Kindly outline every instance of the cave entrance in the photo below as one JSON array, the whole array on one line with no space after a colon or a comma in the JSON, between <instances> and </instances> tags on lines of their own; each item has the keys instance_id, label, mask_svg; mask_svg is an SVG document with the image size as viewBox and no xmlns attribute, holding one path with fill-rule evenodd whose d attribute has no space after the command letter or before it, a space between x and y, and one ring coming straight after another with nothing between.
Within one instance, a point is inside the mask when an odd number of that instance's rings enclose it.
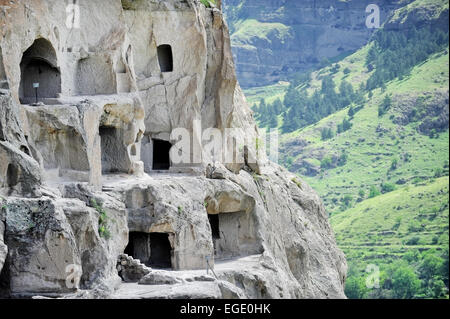
<instances>
[{"instance_id":1,"label":"cave entrance","mask_svg":"<svg viewBox=\"0 0 450 319\"><path fill-rule=\"evenodd\" d=\"M129 232L129 242L125 250L125 254L126 254L140 260L144 264L153 268L167 269L172 268L172 248L169 239L169 234L165 233L153 233L133 232Z\"/></svg>"},{"instance_id":2,"label":"cave entrance","mask_svg":"<svg viewBox=\"0 0 450 319\"><path fill-rule=\"evenodd\" d=\"M165 44L163 45L158 46L157 51L159 64L160 66L161 72L165 73L166 72L172 72L173 70L173 56L172 49L170 45Z\"/></svg>"},{"instance_id":3,"label":"cave entrance","mask_svg":"<svg viewBox=\"0 0 450 319\"><path fill-rule=\"evenodd\" d=\"M208 216L209 222L211 227L212 237L213 240L221 238L220 233L219 214L208 214Z\"/></svg>"},{"instance_id":4,"label":"cave entrance","mask_svg":"<svg viewBox=\"0 0 450 319\"><path fill-rule=\"evenodd\" d=\"M24 53L20 64L21 72L21 79L19 91L19 99L22 104L28 104L36 102L36 88L35 84L39 84L37 89L38 101L42 101L44 99L57 98L59 93L61 93L61 77L59 69L56 67L57 61L56 53L50 42L42 38L36 40Z\"/></svg>"},{"instance_id":5,"label":"cave entrance","mask_svg":"<svg viewBox=\"0 0 450 319\"><path fill-rule=\"evenodd\" d=\"M217 242L219 242L221 237L220 232L220 223L219 214L208 214L208 218L211 228L211 232L213 245L214 251L214 255L217 256Z\"/></svg>"},{"instance_id":6,"label":"cave entrance","mask_svg":"<svg viewBox=\"0 0 450 319\"><path fill-rule=\"evenodd\" d=\"M150 266L154 268L172 268L172 264L171 260L172 250L171 245L169 239L169 234L165 233L151 233L150 236L151 255L150 260Z\"/></svg>"},{"instance_id":7,"label":"cave entrance","mask_svg":"<svg viewBox=\"0 0 450 319\"><path fill-rule=\"evenodd\" d=\"M139 259L143 264L149 265L150 261L151 248L150 247L150 234L141 232L129 232L129 242L125 250L125 254L129 255L136 259Z\"/></svg>"},{"instance_id":8,"label":"cave entrance","mask_svg":"<svg viewBox=\"0 0 450 319\"><path fill-rule=\"evenodd\" d=\"M171 142L160 140L154 139L152 140L153 144L153 158L152 169L155 170L169 170L170 168L170 150L172 146Z\"/></svg>"}]
</instances>

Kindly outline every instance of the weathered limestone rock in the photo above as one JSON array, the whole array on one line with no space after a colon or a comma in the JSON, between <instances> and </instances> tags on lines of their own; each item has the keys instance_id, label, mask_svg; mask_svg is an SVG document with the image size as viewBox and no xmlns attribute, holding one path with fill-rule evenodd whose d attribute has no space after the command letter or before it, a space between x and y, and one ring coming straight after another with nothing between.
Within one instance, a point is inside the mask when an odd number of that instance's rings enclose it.
<instances>
[{"instance_id":1,"label":"weathered limestone rock","mask_svg":"<svg viewBox=\"0 0 450 319\"><path fill-rule=\"evenodd\" d=\"M38 188L41 182L41 172L39 168L39 164L32 158L32 150L25 137L19 121L17 110L14 106L11 97L9 93L4 95L0 93L0 195L12 195L17 194L35 197L40 196Z\"/></svg>"},{"instance_id":2,"label":"weathered limestone rock","mask_svg":"<svg viewBox=\"0 0 450 319\"><path fill-rule=\"evenodd\" d=\"M43 164L47 180L54 181L63 179L89 183L97 188L101 187L101 178L102 172L142 173L136 163L136 154L132 155L131 147L139 141L142 130L143 111L138 98L122 97L120 98L105 98L101 101L91 100L83 101L76 105L40 106L41 107L23 106L27 116L27 124L32 143L43 159ZM51 173L56 169L56 174Z\"/></svg>"},{"instance_id":3,"label":"weathered limestone rock","mask_svg":"<svg viewBox=\"0 0 450 319\"><path fill-rule=\"evenodd\" d=\"M5 204L6 220L6 228L5 239L9 247L9 258L10 286L11 294L20 296L38 293L59 294L73 291L73 288L93 288L100 285L109 290L119 286L120 282L116 269L116 257L125 247L128 237L128 231L126 227L126 213L120 204L115 205L113 200L102 202L102 207L106 212L108 220L107 227L109 234L109 238L104 238L99 232L99 213L96 209L88 207L82 201L75 199L60 199L54 200L47 198L29 200L9 197ZM81 272L77 287L68 287L66 281L70 273L67 267L72 265L79 267Z\"/></svg>"},{"instance_id":4,"label":"weathered limestone rock","mask_svg":"<svg viewBox=\"0 0 450 319\"><path fill-rule=\"evenodd\" d=\"M61 208L57 207L50 199L28 199L8 198L6 205L6 230L5 237L9 250L9 262L8 267L10 274L10 290L12 295L25 295L39 293L60 293L73 291L66 284L66 267L70 265L80 265L80 258L77 252L76 244L73 232Z\"/></svg>"},{"instance_id":5,"label":"weathered limestone rock","mask_svg":"<svg viewBox=\"0 0 450 319\"><path fill-rule=\"evenodd\" d=\"M5 224L5 220L3 212L3 206L0 211L0 273L2 272L3 266L5 262L8 251L8 249L4 241ZM4 206L3 205L3 200L4 199L0 200L0 205Z\"/></svg>"},{"instance_id":6,"label":"weathered limestone rock","mask_svg":"<svg viewBox=\"0 0 450 319\"><path fill-rule=\"evenodd\" d=\"M223 281L219 281L219 287L221 291L223 300L224 299L246 299L246 297L244 293L241 289L227 281L221 280Z\"/></svg>"},{"instance_id":7,"label":"weathered limestone rock","mask_svg":"<svg viewBox=\"0 0 450 319\"><path fill-rule=\"evenodd\" d=\"M141 285L171 285L179 283L181 283L183 280L177 276L169 272L161 271L152 271L139 281L140 286Z\"/></svg>"},{"instance_id":8,"label":"weathered limestone rock","mask_svg":"<svg viewBox=\"0 0 450 319\"><path fill-rule=\"evenodd\" d=\"M101 285L110 289L111 291L119 285L121 281L116 269L116 258L125 248L128 238L128 231L126 227L126 213L121 205L108 198L109 199L98 199L97 208L90 208L78 200L62 200L57 203L63 209L68 221L72 228L77 246L77 250L80 257L82 269L82 275L80 279L80 288L86 289ZM106 227L107 231L102 235L99 231L99 218L101 213L97 210L104 210L106 214Z\"/></svg>"},{"instance_id":9,"label":"weathered limestone rock","mask_svg":"<svg viewBox=\"0 0 450 319\"><path fill-rule=\"evenodd\" d=\"M228 29L219 8L208 8L194 0L84 1L79 4L83 18L79 28L69 30L66 25L65 4L58 0L20 1L0 6L0 195L6 197L4 239L0 238L0 262L7 244L9 251L1 277L9 283L9 293L15 296L65 294L66 298L154 298L343 298L346 267L344 256L337 247L321 199L309 186L275 164L268 163L259 141L261 137L236 78ZM167 159L178 138L170 135L177 128L184 128L191 134L188 163L176 163ZM227 129L234 129L232 138L224 139L222 147L216 154L203 152L206 142L201 136L208 128L216 128L224 137ZM79 291L66 283L69 265L80 266ZM41 82L39 103L31 106L33 81ZM117 260L124 253L129 254L132 268L117 267ZM207 267L213 268L219 279L203 275ZM122 283L119 273L125 281L141 281L147 284ZM225 155L237 155L229 161Z\"/></svg>"},{"instance_id":10,"label":"weathered limestone rock","mask_svg":"<svg viewBox=\"0 0 450 319\"><path fill-rule=\"evenodd\" d=\"M205 182L201 179L189 177L185 178L180 178L174 177L157 180L147 179L145 183L132 183L114 187L114 196L121 196L128 210L128 226L130 232L157 233L168 234L172 250L171 264L174 269L187 269L204 268L206 256L210 255L213 246L207 231L209 226L204 205L204 196L201 191Z\"/></svg>"},{"instance_id":11,"label":"weathered limestone rock","mask_svg":"<svg viewBox=\"0 0 450 319\"><path fill-rule=\"evenodd\" d=\"M123 281L128 282L138 282L148 274L151 272L151 268L147 267L138 260L131 257L125 254L121 254L118 259L117 266L117 270L119 275Z\"/></svg>"}]
</instances>

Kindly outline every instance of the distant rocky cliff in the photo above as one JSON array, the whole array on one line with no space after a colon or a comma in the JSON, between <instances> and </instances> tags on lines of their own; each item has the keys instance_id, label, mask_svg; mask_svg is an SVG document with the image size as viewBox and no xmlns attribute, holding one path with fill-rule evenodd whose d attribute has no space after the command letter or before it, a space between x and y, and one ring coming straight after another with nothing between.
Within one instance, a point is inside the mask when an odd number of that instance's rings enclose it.
<instances>
[{"instance_id":1,"label":"distant rocky cliff","mask_svg":"<svg viewBox=\"0 0 450 319\"><path fill-rule=\"evenodd\" d=\"M368 29L366 25L366 19L368 15L365 8L370 4L376 4L380 9L381 24L385 21L388 15L399 6L400 0L352 0L348 1L332 0L284 0L280 1L272 0L224 0L223 4L227 19L230 26L233 51L237 66L238 79L243 87L263 86L287 79L295 72L304 71L317 67L325 59L331 59L358 49L368 41L374 29Z\"/></svg>"},{"instance_id":2,"label":"distant rocky cliff","mask_svg":"<svg viewBox=\"0 0 450 319\"><path fill-rule=\"evenodd\" d=\"M0 1L0 297L118 298L343 298L347 267L343 253L338 249L321 200L307 184L277 165L266 161L261 151L260 135L237 81L231 51L229 32L219 8L208 8L196 0L100 0L75 2L79 7L68 7L60 0ZM237 133L213 153L207 150L208 140L196 135L199 122L204 131L225 136L226 129L235 129ZM191 148L177 148L179 135L173 133L178 127L188 134ZM179 153L189 159L182 163L172 160ZM215 277L205 274L206 267L215 267ZM230 160L222 160L229 153L237 156ZM201 159L193 160L199 149Z\"/></svg>"}]
</instances>

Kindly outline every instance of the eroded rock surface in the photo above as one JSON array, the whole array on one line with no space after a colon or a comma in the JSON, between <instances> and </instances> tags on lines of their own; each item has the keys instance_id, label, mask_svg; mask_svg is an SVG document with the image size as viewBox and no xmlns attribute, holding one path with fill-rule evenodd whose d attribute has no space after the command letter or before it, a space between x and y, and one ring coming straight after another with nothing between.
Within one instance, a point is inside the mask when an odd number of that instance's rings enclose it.
<instances>
[{"instance_id":1,"label":"eroded rock surface","mask_svg":"<svg viewBox=\"0 0 450 319\"><path fill-rule=\"evenodd\" d=\"M85 1L80 3L81 23L79 28L68 30L65 4L58 0L26 1L0 1L0 194L3 198L0 219L0 294L16 297L117 298L344 298L346 263L342 252L338 249L321 200L307 184L277 165L267 161L259 141L261 137L236 79L228 29L219 7L208 8L195 0ZM177 149L177 136L170 136L177 127L190 134L191 148L180 150L189 160L178 164L169 156L172 149ZM230 128L235 129L233 139L226 139L218 153L206 152L209 139L201 139L204 132L224 134ZM37 105L32 87L36 80L40 85ZM205 268L214 268L214 276L206 276ZM227 161L229 153L237 156Z\"/></svg>"},{"instance_id":2,"label":"eroded rock surface","mask_svg":"<svg viewBox=\"0 0 450 319\"><path fill-rule=\"evenodd\" d=\"M369 5L376 4L380 11L380 23L385 22L393 10L398 8L400 1L392 0L380 0L375 3L370 0L351 0L347 1L333 0L289 0L285 1L263 0L245 0L244 6L242 0L223 0L228 20L232 28L233 51L236 57L238 77L243 88L268 85L284 80L296 72L304 72L316 68L324 61L353 51L360 48L369 40L375 29L366 27L366 21L370 14L365 11ZM254 27L247 27L252 23Z\"/></svg>"}]
</instances>

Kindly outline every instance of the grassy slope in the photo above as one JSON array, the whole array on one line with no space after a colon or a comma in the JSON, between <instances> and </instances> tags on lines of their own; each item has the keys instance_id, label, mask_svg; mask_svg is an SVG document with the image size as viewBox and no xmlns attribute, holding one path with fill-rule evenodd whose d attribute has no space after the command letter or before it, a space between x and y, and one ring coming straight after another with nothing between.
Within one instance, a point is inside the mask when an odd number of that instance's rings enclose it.
<instances>
[{"instance_id":1,"label":"grassy slope","mask_svg":"<svg viewBox=\"0 0 450 319\"><path fill-rule=\"evenodd\" d=\"M389 119L393 111L389 112L381 118L378 117L378 107L385 94L393 94L406 93L421 95L438 90L443 91L448 85L448 53L436 54L421 65L413 69L410 76L401 81L393 81L389 83L384 94L380 89L375 91L374 95L361 111L354 116L352 129L339 135L328 141L320 141L320 130L324 127L333 127L347 115L348 109L337 112L315 124L293 133L283 136L282 141L299 138L312 142L296 157L303 157L316 154L315 150L322 149L328 154L340 155L345 150L349 156L347 164L341 167L324 171L320 177L304 177L322 196L329 211L332 212L339 208L339 203L334 204L332 200L337 201L349 193L355 200L361 188L368 194L370 186L374 185L378 186L383 182L395 183L398 179L403 178L410 182L416 177L428 178L433 176L436 168L444 168L444 164L448 161L449 148L448 143L448 131L440 134L438 139L431 139L427 136L418 134L413 122L406 126L398 126ZM393 171L389 170L393 159L399 159L399 167ZM406 152L411 156L410 162L400 160ZM382 127L385 132L381 134L376 132L378 127Z\"/></svg>"},{"instance_id":2,"label":"grassy slope","mask_svg":"<svg viewBox=\"0 0 450 319\"><path fill-rule=\"evenodd\" d=\"M289 83L285 82L278 82L280 83L268 86L252 88L244 90L245 95L249 104L250 105L259 104L261 98L265 99L266 103L272 103L275 99L279 98L283 100L285 92L289 85Z\"/></svg>"},{"instance_id":3,"label":"grassy slope","mask_svg":"<svg viewBox=\"0 0 450 319\"><path fill-rule=\"evenodd\" d=\"M287 40L290 36L290 28L286 26L281 23L266 23L258 21L254 19L246 19L248 20L238 21L235 24L236 31L231 35L231 40L234 46L239 45L251 45L254 40L263 41L270 43L272 38L276 38L282 41Z\"/></svg>"},{"instance_id":4,"label":"grassy slope","mask_svg":"<svg viewBox=\"0 0 450 319\"><path fill-rule=\"evenodd\" d=\"M345 252L350 264L386 263L379 258L398 257L409 250L416 249L420 250L434 248L438 250L448 246L449 224L449 181L447 176L415 186L404 187L395 191L361 202L354 207L331 217L331 222L336 233L337 240L340 246Z\"/></svg>"},{"instance_id":5,"label":"grassy slope","mask_svg":"<svg viewBox=\"0 0 450 319\"><path fill-rule=\"evenodd\" d=\"M368 264L373 264L383 269L394 261L414 251L442 250L448 248L449 224L449 188L448 171L449 149L449 131L444 132L434 139L418 133L414 123L403 126L395 125L389 117L396 112L394 108L381 118L378 115L378 106L386 94L407 96L418 95L432 95L437 91L448 92L449 76L448 70L449 58L448 50L434 55L411 71L411 75L402 80L394 80L387 84L385 93L378 89L363 109L354 116L352 129L326 141L320 141L320 128L333 126L347 116L348 109L340 111L311 126L283 137L285 141L293 138L308 140L312 144L303 150L299 157L309 154L317 154L318 149L328 154L341 154L344 150L349 156L346 165L330 170L323 170L320 176L303 178L318 191L331 215L330 221L335 232L338 245L345 252L351 271L363 274ZM396 185L396 190L371 199L367 198L371 184L379 187L382 182L394 183L400 179L405 179L406 185ZM358 57L368 51L364 49L343 63L355 70L363 70L362 65L356 65L349 60L359 63ZM345 195L351 195L352 201L349 208L342 208L342 200ZM434 175L436 168L442 168L447 176L435 180ZM352 72L354 79L366 79L368 75L363 72ZM397 170L390 170L392 159L400 159ZM361 189L365 192L362 202L356 202ZM412 156L407 163L401 159L406 152ZM309 162L318 165L319 160L311 156ZM379 126L386 130L382 134L376 132ZM336 82L343 76L339 73L334 76ZM355 85L359 81L351 80Z\"/></svg>"},{"instance_id":6,"label":"grassy slope","mask_svg":"<svg viewBox=\"0 0 450 319\"><path fill-rule=\"evenodd\" d=\"M416 9L426 10L426 11L434 13L433 16L429 16L429 19L433 19L438 17L442 11L449 8L449 4L448 0L417 0L396 11L393 17L392 16L392 21L399 21L404 22L407 17L409 12Z\"/></svg>"}]
</instances>

